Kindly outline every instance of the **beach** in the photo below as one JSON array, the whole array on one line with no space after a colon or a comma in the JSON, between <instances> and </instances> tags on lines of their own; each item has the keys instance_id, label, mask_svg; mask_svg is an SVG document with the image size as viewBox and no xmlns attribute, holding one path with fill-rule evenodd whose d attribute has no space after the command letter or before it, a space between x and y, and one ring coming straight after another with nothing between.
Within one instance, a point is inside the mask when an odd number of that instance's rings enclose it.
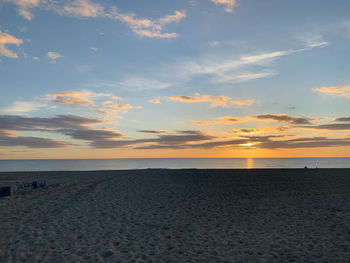
<instances>
[{"instance_id":1,"label":"beach","mask_svg":"<svg viewBox=\"0 0 350 263\"><path fill-rule=\"evenodd\" d=\"M148 169L144 170L69 172L16 172L0 173L0 186L10 185L16 182L29 182L40 179L46 180L47 186L41 189L19 191L15 196L0 198L0 262L350 262L350 169L263 169L241 170L206 170L194 169L182 170Z\"/></svg>"}]
</instances>

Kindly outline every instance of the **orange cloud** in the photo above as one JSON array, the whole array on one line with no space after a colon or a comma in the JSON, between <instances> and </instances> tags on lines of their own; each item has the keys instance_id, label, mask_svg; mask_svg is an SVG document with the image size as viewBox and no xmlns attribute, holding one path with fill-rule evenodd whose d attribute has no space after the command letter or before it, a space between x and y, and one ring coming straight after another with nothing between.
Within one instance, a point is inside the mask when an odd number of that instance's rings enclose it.
<instances>
[{"instance_id":1,"label":"orange cloud","mask_svg":"<svg viewBox=\"0 0 350 263\"><path fill-rule=\"evenodd\" d=\"M225 96L217 96L217 97L210 95L201 95L198 93L196 93L195 96L173 96L169 97L169 99L188 103L211 102L211 108L216 107L227 107L228 102L229 103L235 105L240 108L244 106L249 106L253 104L254 100L249 99L244 101L238 100L233 100L229 97Z\"/></svg>"},{"instance_id":2,"label":"orange cloud","mask_svg":"<svg viewBox=\"0 0 350 263\"><path fill-rule=\"evenodd\" d=\"M129 104L119 104L115 103L112 101L106 101L102 103L102 105L116 112L125 112L130 109L134 109L132 108L134 107Z\"/></svg>"},{"instance_id":3,"label":"orange cloud","mask_svg":"<svg viewBox=\"0 0 350 263\"><path fill-rule=\"evenodd\" d=\"M221 116L223 117L219 117L217 120L209 121L193 121L198 125L209 125L222 124L226 124L224 125L230 124L242 122L244 121L244 119L236 117L230 116Z\"/></svg>"},{"instance_id":4,"label":"orange cloud","mask_svg":"<svg viewBox=\"0 0 350 263\"><path fill-rule=\"evenodd\" d=\"M175 11L173 15L168 15L162 18L153 21L149 19L138 19L135 14L131 13L132 14L125 14L119 13L116 7L113 7L111 12L108 16L123 22L129 26L135 34L142 37L159 38L173 38L178 36L177 33L163 33L162 31L164 26L172 22L178 22L186 17L186 11Z\"/></svg>"},{"instance_id":5,"label":"orange cloud","mask_svg":"<svg viewBox=\"0 0 350 263\"><path fill-rule=\"evenodd\" d=\"M157 98L155 98L148 101L154 104L160 104L161 103L159 99Z\"/></svg>"},{"instance_id":6,"label":"orange cloud","mask_svg":"<svg viewBox=\"0 0 350 263\"><path fill-rule=\"evenodd\" d=\"M66 91L65 92L61 92L48 94L45 96L54 97L54 102L62 104L77 106L78 105L85 105L94 106L95 102L89 99L89 97L93 96L93 93L89 92Z\"/></svg>"},{"instance_id":7,"label":"orange cloud","mask_svg":"<svg viewBox=\"0 0 350 263\"><path fill-rule=\"evenodd\" d=\"M346 98L350 98L350 85L342 85L344 86L340 86L324 87L311 89L315 92L318 92L323 93L328 95L345 97Z\"/></svg>"},{"instance_id":8,"label":"orange cloud","mask_svg":"<svg viewBox=\"0 0 350 263\"><path fill-rule=\"evenodd\" d=\"M234 104L235 105L239 108L243 108L245 106L252 106L250 105L254 104L254 100L250 99L248 99L244 101L236 100L234 100L230 101L230 104Z\"/></svg>"},{"instance_id":9,"label":"orange cloud","mask_svg":"<svg viewBox=\"0 0 350 263\"><path fill-rule=\"evenodd\" d=\"M57 59L62 57L62 56L61 54L57 52L51 52L53 51L47 53L48 58L54 61Z\"/></svg>"},{"instance_id":10,"label":"orange cloud","mask_svg":"<svg viewBox=\"0 0 350 263\"><path fill-rule=\"evenodd\" d=\"M6 46L7 45L11 44L19 46L24 42L22 40L17 38L12 35L5 33L4 33L0 31L0 54L7 57L14 58L18 58L18 55L14 52L8 49Z\"/></svg>"}]
</instances>

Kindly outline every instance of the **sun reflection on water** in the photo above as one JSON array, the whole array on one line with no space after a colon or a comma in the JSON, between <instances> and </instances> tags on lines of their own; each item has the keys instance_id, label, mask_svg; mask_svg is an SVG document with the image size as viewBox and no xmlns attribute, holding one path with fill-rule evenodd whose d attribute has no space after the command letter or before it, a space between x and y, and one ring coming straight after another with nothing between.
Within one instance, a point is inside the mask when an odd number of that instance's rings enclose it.
<instances>
[{"instance_id":1,"label":"sun reflection on water","mask_svg":"<svg viewBox=\"0 0 350 263\"><path fill-rule=\"evenodd\" d=\"M251 169L255 167L254 166L253 158L246 158L246 167L247 169Z\"/></svg>"}]
</instances>

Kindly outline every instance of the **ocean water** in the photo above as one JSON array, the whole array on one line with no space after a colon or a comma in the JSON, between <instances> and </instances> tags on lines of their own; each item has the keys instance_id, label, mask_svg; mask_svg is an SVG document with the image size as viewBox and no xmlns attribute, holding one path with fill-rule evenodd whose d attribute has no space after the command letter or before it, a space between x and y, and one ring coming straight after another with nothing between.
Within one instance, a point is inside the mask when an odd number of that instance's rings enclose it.
<instances>
[{"instance_id":1,"label":"ocean water","mask_svg":"<svg viewBox=\"0 0 350 263\"><path fill-rule=\"evenodd\" d=\"M94 170L116 170L139 169L161 169L165 168L172 169L190 168L205 169L241 169L264 168L303 168L306 166L309 168L350 168L350 158L175 158L171 159L85 159L63 160L0 160L0 172L17 171L71 171Z\"/></svg>"}]
</instances>

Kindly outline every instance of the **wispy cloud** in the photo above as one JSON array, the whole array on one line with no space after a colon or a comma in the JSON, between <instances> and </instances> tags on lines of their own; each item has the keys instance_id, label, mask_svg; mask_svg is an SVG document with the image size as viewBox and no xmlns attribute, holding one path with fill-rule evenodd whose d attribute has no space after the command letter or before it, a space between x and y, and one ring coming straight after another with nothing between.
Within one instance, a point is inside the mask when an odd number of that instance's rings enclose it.
<instances>
[{"instance_id":1,"label":"wispy cloud","mask_svg":"<svg viewBox=\"0 0 350 263\"><path fill-rule=\"evenodd\" d=\"M348 98L350 98L350 85L345 85L341 86L334 86L328 87L314 88L313 91L316 92L322 93L327 95L338 96Z\"/></svg>"},{"instance_id":2,"label":"wispy cloud","mask_svg":"<svg viewBox=\"0 0 350 263\"><path fill-rule=\"evenodd\" d=\"M168 98L172 100L179 101L189 103L210 102L212 108L215 107L227 107L228 105L229 104L237 106L235 107L241 108L244 106L249 106L253 104L254 100L250 99L246 100L233 100L229 97L225 96L199 95L201 94L197 93L196 92L195 96L172 96Z\"/></svg>"},{"instance_id":3,"label":"wispy cloud","mask_svg":"<svg viewBox=\"0 0 350 263\"><path fill-rule=\"evenodd\" d=\"M300 39L306 43L307 47L312 49L313 48L320 47L324 47L330 44L329 43L329 42L324 40L323 36L319 34L315 35L305 35L298 38Z\"/></svg>"},{"instance_id":4,"label":"wispy cloud","mask_svg":"<svg viewBox=\"0 0 350 263\"><path fill-rule=\"evenodd\" d=\"M96 18L94 17L104 16L104 8L101 4L92 2L93 1L87 0L77 0L73 1L67 1L63 6L63 8L56 8L57 13L64 15L70 15L78 17L89 17Z\"/></svg>"},{"instance_id":5,"label":"wispy cloud","mask_svg":"<svg viewBox=\"0 0 350 263\"><path fill-rule=\"evenodd\" d=\"M164 89L171 87L171 83L161 81L153 79L142 77L129 77L124 80L115 84L118 86L129 91L133 91L150 90L155 89L153 90Z\"/></svg>"},{"instance_id":6,"label":"wispy cloud","mask_svg":"<svg viewBox=\"0 0 350 263\"><path fill-rule=\"evenodd\" d=\"M217 4L221 4L225 6L225 11L228 12L232 12L235 6L237 6L237 0L210 0L214 3Z\"/></svg>"},{"instance_id":7,"label":"wispy cloud","mask_svg":"<svg viewBox=\"0 0 350 263\"><path fill-rule=\"evenodd\" d=\"M243 82L263 78L267 78L276 75L276 71L267 67L270 65L281 57L310 50L314 48L325 46L324 42L316 42L308 43L305 48L269 52L250 55L252 54L243 55L237 58L217 58L217 56L213 56L214 58L206 58L198 60L192 60L184 63L182 67L184 76L190 77L198 75L208 76L213 83L222 83Z\"/></svg>"},{"instance_id":8,"label":"wispy cloud","mask_svg":"<svg viewBox=\"0 0 350 263\"><path fill-rule=\"evenodd\" d=\"M4 113L9 114L25 114L34 111L38 110L44 107L48 107L48 105L45 101L39 100L36 100L32 101L19 101L12 103L13 104L1 111Z\"/></svg>"},{"instance_id":9,"label":"wispy cloud","mask_svg":"<svg viewBox=\"0 0 350 263\"><path fill-rule=\"evenodd\" d=\"M40 2L40 0L5 0L5 2L8 2L13 4L17 6L17 10L19 14L20 15L26 19L31 21L34 16L31 11L32 8L39 6Z\"/></svg>"},{"instance_id":10,"label":"wispy cloud","mask_svg":"<svg viewBox=\"0 0 350 263\"><path fill-rule=\"evenodd\" d=\"M186 17L186 11L174 11L174 15L168 15L164 17L154 20L149 19L145 18L141 19L137 18L134 13L126 14L120 13L116 7L114 7L111 12L108 16L118 20L128 25L136 35L143 37L156 38L173 38L179 35L176 33L166 33L162 32L164 26L170 23L174 22L178 22Z\"/></svg>"},{"instance_id":11,"label":"wispy cloud","mask_svg":"<svg viewBox=\"0 0 350 263\"><path fill-rule=\"evenodd\" d=\"M50 10L60 15L76 17L77 18L94 18L101 17L120 21L124 23L129 27L130 27L135 34L141 37L156 38L174 38L178 36L178 34L174 32L164 32L164 27L171 23L177 23L186 17L186 13L184 10L180 11L175 10L174 13L157 19L139 18L133 13L126 14L119 11L116 6L105 7L101 3L88 0L70 0L66 1L42 0L6 0L4 1L12 3L17 6L18 13L28 20L32 20L34 16L31 10L36 7L39 7L43 10Z\"/></svg>"},{"instance_id":12,"label":"wispy cloud","mask_svg":"<svg viewBox=\"0 0 350 263\"><path fill-rule=\"evenodd\" d=\"M21 39L17 38L14 36L0 31L0 54L7 57L14 58L18 58L18 55L14 52L10 50L5 46L7 45L14 45L18 46L22 44L23 42Z\"/></svg>"}]
</instances>

